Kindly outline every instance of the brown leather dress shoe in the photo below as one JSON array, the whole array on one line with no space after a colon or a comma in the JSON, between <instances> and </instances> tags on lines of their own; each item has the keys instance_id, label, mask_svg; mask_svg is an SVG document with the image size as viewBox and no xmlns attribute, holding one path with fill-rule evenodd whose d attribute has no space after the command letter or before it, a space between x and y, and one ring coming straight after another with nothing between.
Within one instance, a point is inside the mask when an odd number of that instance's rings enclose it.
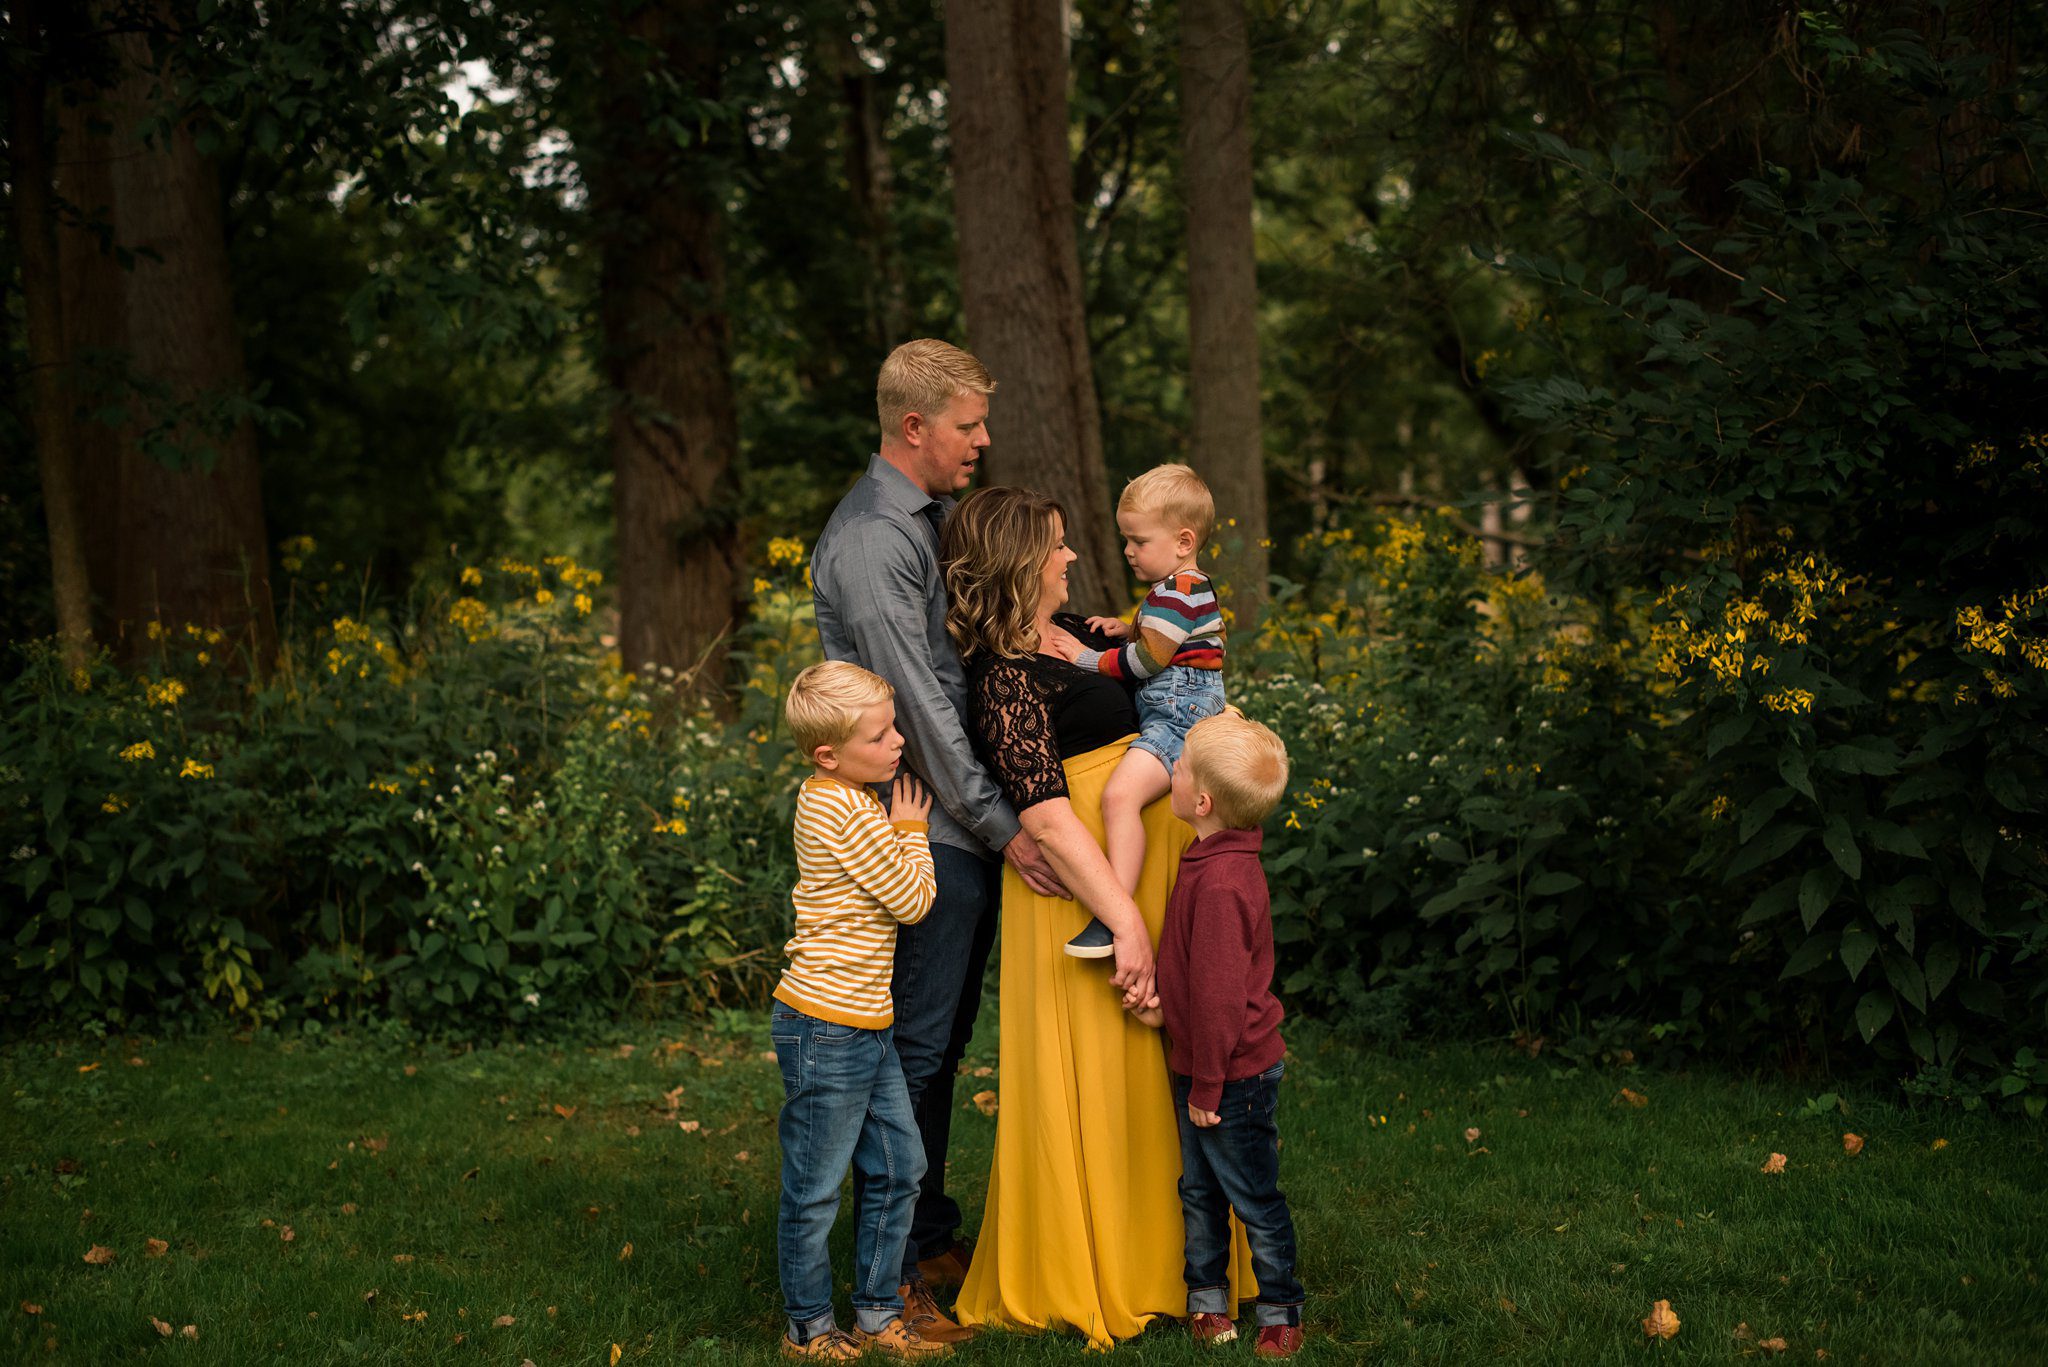
<instances>
[{"instance_id":1,"label":"brown leather dress shoe","mask_svg":"<svg viewBox=\"0 0 2048 1367\"><path fill-rule=\"evenodd\" d=\"M905 1303L903 1318L920 1337L931 1342L949 1345L967 1341L975 1336L977 1330L959 1324L939 1306L928 1284L921 1280L902 1284L898 1291Z\"/></svg>"},{"instance_id":2,"label":"brown leather dress shoe","mask_svg":"<svg viewBox=\"0 0 2048 1367\"><path fill-rule=\"evenodd\" d=\"M854 1341L867 1352L876 1352L903 1360L910 1360L947 1356L953 1351L952 1346L924 1338L900 1316L890 1320L881 1330L871 1333L856 1328L853 1332Z\"/></svg>"},{"instance_id":3,"label":"brown leather dress shoe","mask_svg":"<svg viewBox=\"0 0 2048 1367\"><path fill-rule=\"evenodd\" d=\"M956 1287L963 1283L971 1261L972 1244L956 1240L944 1251L933 1257L919 1260L918 1268L923 1278L937 1288Z\"/></svg>"}]
</instances>

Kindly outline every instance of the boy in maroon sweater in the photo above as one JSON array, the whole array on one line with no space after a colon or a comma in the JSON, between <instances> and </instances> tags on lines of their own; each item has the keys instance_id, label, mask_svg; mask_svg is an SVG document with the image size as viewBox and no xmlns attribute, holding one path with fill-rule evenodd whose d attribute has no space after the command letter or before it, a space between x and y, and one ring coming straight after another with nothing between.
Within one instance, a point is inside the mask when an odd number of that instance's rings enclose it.
<instances>
[{"instance_id":1,"label":"boy in maroon sweater","mask_svg":"<svg viewBox=\"0 0 2048 1367\"><path fill-rule=\"evenodd\" d=\"M1210 1346L1235 1340L1237 1330L1228 1316L1229 1213L1234 1209L1246 1229L1258 1283L1256 1356L1285 1357L1301 1350L1303 1291L1295 1276L1296 1240L1290 1212L1279 1186L1279 1140L1275 1117L1285 1047L1278 1028L1284 1012L1271 990L1274 960L1268 889L1259 858L1262 824L1284 793L1289 769L1284 745L1273 732L1230 708L1195 724L1172 771L1171 809L1196 830L1168 905L1157 958L1157 1004L1137 1013L1141 1020L1165 1027L1180 1130L1189 1314L1194 1338Z\"/></svg>"}]
</instances>

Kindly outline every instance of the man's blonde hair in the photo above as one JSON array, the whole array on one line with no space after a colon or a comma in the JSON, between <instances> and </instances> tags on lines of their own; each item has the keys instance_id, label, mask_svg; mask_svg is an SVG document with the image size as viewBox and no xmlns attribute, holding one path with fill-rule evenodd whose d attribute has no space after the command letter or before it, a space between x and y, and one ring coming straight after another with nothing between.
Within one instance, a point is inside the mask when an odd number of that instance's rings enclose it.
<instances>
[{"instance_id":1,"label":"man's blonde hair","mask_svg":"<svg viewBox=\"0 0 2048 1367\"><path fill-rule=\"evenodd\" d=\"M1219 714L1200 720L1189 729L1183 752L1196 791L1211 795L1214 816L1224 827L1236 829L1260 828L1285 793L1290 770L1285 745L1272 730L1231 707Z\"/></svg>"},{"instance_id":2,"label":"man's blonde hair","mask_svg":"<svg viewBox=\"0 0 2048 1367\"><path fill-rule=\"evenodd\" d=\"M989 394L997 384L983 364L971 354L940 339L924 338L901 344L884 361L877 380L878 419L885 439L899 433L903 418L914 411L934 420L956 394L967 393Z\"/></svg>"},{"instance_id":3,"label":"man's blonde hair","mask_svg":"<svg viewBox=\"0 0 2048 1367\"><path fill-rule=\"evenodd\" d=\"M1160 517L1171 530L1188 529L1194 534L1198 550L1207 541L1215 520L1214 500L1209 486L1191 467L1180 463L1169 463L1149 469L1128 482L1119 499L1117 511L1121 513L1137 512Z\"/></svg>"},{"instance_id":4,"label":"man's blonde hair","mask_svg":"<svg viewBox=\"0 0 2048 1367\"><path fill-rule=\"evenodd\" d=\"M785 717L793 739L806 760L811 760L818 746L840 746L852 737L863 712L876 704L893 701L893 689L887 681L865 669L846 661L825 661L806 668L794 679L785 706Z\"/></svg>"}]
</instances>

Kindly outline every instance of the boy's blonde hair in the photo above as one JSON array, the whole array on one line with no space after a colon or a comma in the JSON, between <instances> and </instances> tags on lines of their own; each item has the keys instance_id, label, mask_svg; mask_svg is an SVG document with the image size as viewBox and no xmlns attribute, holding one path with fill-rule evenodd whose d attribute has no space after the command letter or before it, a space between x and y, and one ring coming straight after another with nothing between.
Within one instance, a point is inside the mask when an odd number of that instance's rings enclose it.
<instances>
[{"instance_id":1,"label":"boy's blonde hair","mask_svg":"<svg viewBox=\"0 0 2048 1367\"><path fill-rule=\"evenodd\" d=\"M1197 550L1206 543L1214 524L1215 510L1213 496L1209 487L1199 474L1185 464L1169 463L1149 469L1128 482L1116 506L1119 513L1137 512L1161 517L1174 531L1185 527L1195 535Z\"/></svg>"},{"instance_id":2,"label":"boy's blonde hair","mask_svg":"<svg viewBox=\"0 0 2048 1367\"><path fill-rule=\"evenodd\" d=\"M813 759L818 746L838 746L851 738L863 712L876 704L893 700L893 687L882 678L848 661L825 661L806 668L794 679L784 708L791 736L807 761Z\"/></svg>"},{"instance_id":3,"label":"boy's blonde hair","mask_svg":"<svg viewBox=\"0 0 2048 1367\"><path fill-rule=\"evenodd\" d=\"M884 438L899 433L903 418L913 411L934 419L958 393L992 393L997 384L984 365L971 354L940 339L924 338L901 344L884 361L877 380L878 417Z\"/></svg>"},{"instance_id":4,"label":"boy's blonde hair","mask_svg":"<svg viewBox=\"0 0 2048 1367\"><path fill-rule=\"evenodd\" d=\"M1285 745L1273 731L1230 706L1221 713L1198 721L1188 732L1183 751L1196 790L1211 795L1214 816L1225 828L1258 829L1284 796L1290 768Z\"/></svg>"}]
</instances>

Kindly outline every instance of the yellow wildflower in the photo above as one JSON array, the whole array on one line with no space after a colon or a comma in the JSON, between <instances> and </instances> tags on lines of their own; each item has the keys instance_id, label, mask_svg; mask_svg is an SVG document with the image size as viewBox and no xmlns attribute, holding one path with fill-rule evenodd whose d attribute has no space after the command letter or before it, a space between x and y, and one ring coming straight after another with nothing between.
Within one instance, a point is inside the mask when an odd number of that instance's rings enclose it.
<instances>
[{"instance_id":1,"label":"yellow wildflower","mask_svg":"<svg viewBox=\"0 0 2048 1367\"><path fill-rule=\"evenodd\" d=\"M119 752L119 759L128 762L136 762L156 759L156 753L152 743L146 740L129 745Z\"/></svg>"},{"instance_id":2,"label":"yellow wildflower","mask_svg":"<svg viewBox=\"0 0 2048 1367\"><path fill-rule=\"evenodd\" d=\"M179 774L179 778L196 779L211 779L215 777L214 766L186 757Z\"/></svg>"},{"instance_id":3,"label":"yellow wildflower","mask_svg":"<svg viewBox=\"0 0 2048 1367\"><path fill-rule=\"evenodd\" d=\"M794 566L803 563L805 556L805 549L802 541L796 538L778 537L770 540L767 550L768 560L771 565L788 564Z\"/></svg>"},{"instance_id":4,"label":"yellow wildflower","mask_svg":"<svg viewBox=\"0 0 2048 1367\"><path fill-rule=\"evenodd\" d=\"M459 578L461 585L468 587L477 587L483 584L483 573L478 567L470 566L462 569Z\"/></svg>"},{"instance_id":5,"label":"yellow wildflower","mask_svg":"<svg viewBox=\"0 0 2048 1367\"><path fill-rule=\"evenodd\" d=\"M686 823L680 818L671 818L664 820L656 821L652 828L654 833L661 834L686 835L688 829Z\"/></svg>"},{"instance_id":6,"label":"yellow wildflower","mask_svg":"<svg viewBox=\"0 0 2048 1367\"><path fill-rule=\"evenodd\" d=\"M448 619L450 623L463 631L471 641L479 640L489 621L489 610L481 601L470 597L464 597L457 600L450 608Z\"/></svg>"},{"instance_id":7,"label":"yellow wildflower","mask_svg":"<svg viewBox=\"0 0 2048 1367\"><path fill-rule=\"evenodd\" d=\"M130 804L129 800L119 795L109 793L101 805L101 810L108 814L116 814L127 809Z\"/></svg>"},{"instance_id":8,"label":"yellow wildflower","mask_svg":"<svg viewBox=\"0 0 2048 1367\"><path fill-rule=\"evenodd\" d=\"M579 615L587 615L593 610L593 601L587 593L577 592L573 599L573 605Z\"/></svg>"},{"instance_id":9,"label":"yellow wildflower","mask_svg":"<svg viewBox=\"0 0 2048 1367\"><path fill-rule=\"evenodd\" d=\"M146 685L146 693L147 701L150 706L175 706L187 691L186 686L176 679L167 679L159 682L152 682Z\"/></svg>"},{"instance_id":10,"label":"yellow wildflower","mask_svg":"<svg viewBox=\"0 0 2048 1367\"><path fill-rule=\"evenodd\" d=\"M548 589L542 588L536 590L534 596L536 604L543 606L551 604L554 600L554 594Z\"/></svg>"}]
</instances>

